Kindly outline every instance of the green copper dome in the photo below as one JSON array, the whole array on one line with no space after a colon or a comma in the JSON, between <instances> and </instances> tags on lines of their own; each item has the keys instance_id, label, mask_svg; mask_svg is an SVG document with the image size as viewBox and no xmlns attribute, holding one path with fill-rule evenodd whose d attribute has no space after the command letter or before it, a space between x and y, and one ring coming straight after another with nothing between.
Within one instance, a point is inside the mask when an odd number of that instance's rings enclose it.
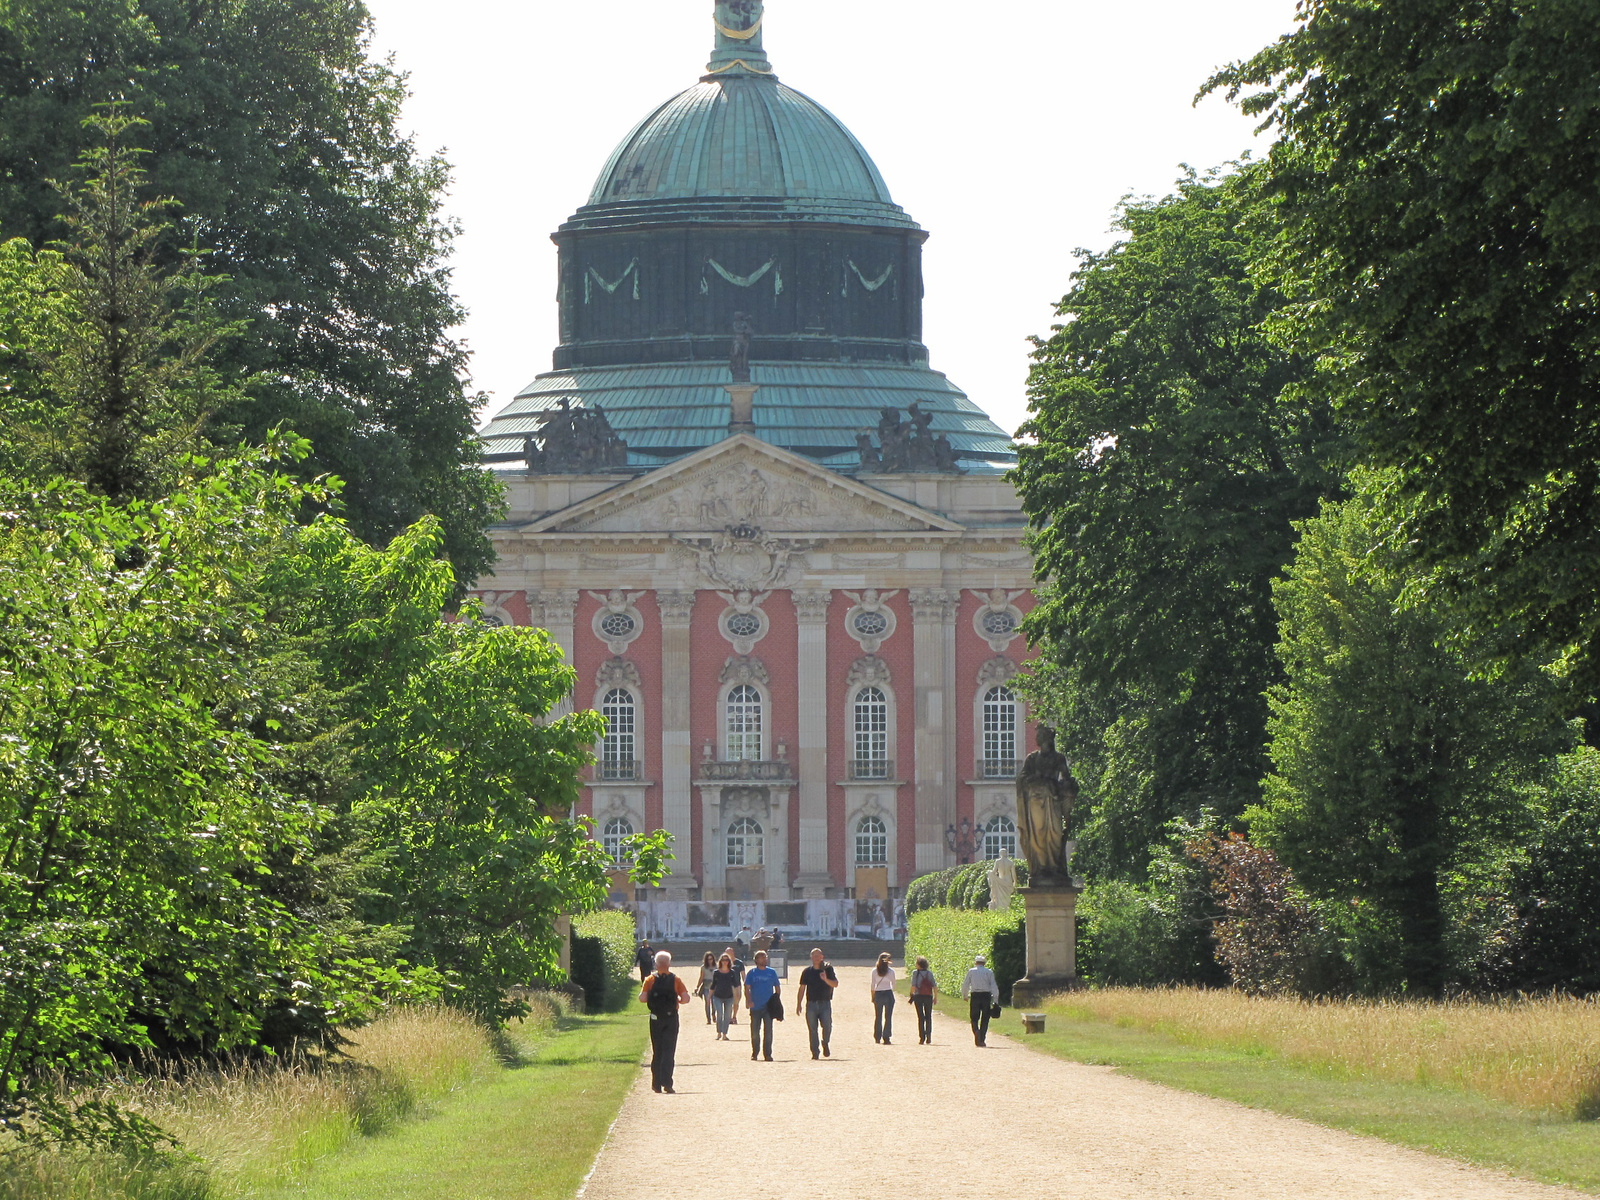
<instances>
[{"instance_id":1,"label":"green copper dome","mask_svg":"<svg viewBox=\"0 0 1600 1200\"><path fill-rule=\"evenodd\" d=\"M740 75L704 80L661 105L626 137L604 168L588 201L592 205L632 201L725 197L843 200L893 206L889 190L865 149L835 117L808 97L770 78Z\"/></svg>"}]
</instances>

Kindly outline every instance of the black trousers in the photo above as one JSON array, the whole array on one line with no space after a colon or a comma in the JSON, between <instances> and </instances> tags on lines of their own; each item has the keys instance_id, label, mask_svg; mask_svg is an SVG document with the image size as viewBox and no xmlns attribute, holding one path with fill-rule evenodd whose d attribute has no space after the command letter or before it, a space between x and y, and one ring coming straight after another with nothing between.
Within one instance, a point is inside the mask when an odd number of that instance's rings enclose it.
<instances>
[{"instance_id":1,"label":"black trousers","mask_svg":"<svg viewBox=\"0 0 1600 1200\"><path fill-rule=\"evenodd\" d=\"M969 1014L972 1031L977 1045L985 1044L987 1031L990 1019L991 993L985 991L970 993Z\"/></svg>"},{"instance_id":2,"label":"black trousers","mask_svg":"<svg viewBox=\"0 0 1600 1200\"><path fill-rule=\"evenodd\" d=\"M926 995L913 995L911 998L916 1011L919 1041L924 1042L931 1042L932 1025L933 997Z\"/></svg>"},{"instance_id":3,"label":"black trousers","mask_svg":"<svg viewBox=\"0 0 1600 1200\"><path fill-rule=\"evenodd\" d=\"M893 1011L895 1002L895 995L891 990L873 991L874 1010L874 1032L875 1040L892 1038Z\"/></svg>"},{"instance_id":4,"label":"black trousers","mask_svg":"<svg viewBox=\"0 0 1600 1200\"><path fill-rule=\"evenodd\" d=\"M652 1050L652 1083L655 1088L672 1088L675 1065L675 1054L681 1024L676 1013L669 1017L663 1018L652 1015L650 1022L650 1034Z\"/></svg>"}]
</instances>

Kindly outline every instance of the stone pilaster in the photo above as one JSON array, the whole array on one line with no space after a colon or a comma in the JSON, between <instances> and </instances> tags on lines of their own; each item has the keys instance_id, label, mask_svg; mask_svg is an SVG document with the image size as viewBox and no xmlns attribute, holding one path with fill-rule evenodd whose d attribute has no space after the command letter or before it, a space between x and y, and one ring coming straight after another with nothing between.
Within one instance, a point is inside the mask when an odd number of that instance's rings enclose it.
<instances>
[{"instance_id":1,"label":"stone pilaster","mask_svg":"<svg viewBox=\"0 0 1600 1200\"><path fill-rule=\"evenodd\" d=\"M532 623L548 631L561 650L568 665L575 666L575 642L574 619L580 594L577 589L547 589L540 591L528 590L527 597ZM553 720L574 712L576 697L567 697L560 701L549 715Z\"/></svg>"},{"instance_id":2,"label":"stone pilaster","mask_svg":"<svg viewBox=\"0 0 1600 1200\"><path fill-rule=\"evenodd\" d=\"M914 803L916 872L921 873L945 868L948 858L943 831L954 821L955 801L954 740L951 724L952 630L955 594L941 588L915 588L908 592L913 614L915 793Z\"/></svg>"},{"instance_id":3,"label":"stone pilaster","mask_svg":"<svg viewBox=\"0 0 1600 1200\"><path fill-rule=\"evenodd\" d=\"M798 824L799 830L798 875L793 881L805 898L822 898L831 883L828 860L828 734L832 697L828 696L827 653L827 615L831 591L793 591L792 595L798 619L797 689L799 712L798 751Z\"/></svg>"},{"instance_id":4,"label":"stone pilaster","mask_svg":"<svg viewBox=\"0 0 1600 1200\"><path fill-rule=\"evenodd\" d=\"M673 835L676 859L671 866L671 873L663 883L670 899L686 898L686 891L697 886L692 841L691 653L690 620L695 600L694 591L655 593L662 622L662 670L663 692L660 709L663 827Z\"/></svg>"}]
</instances>

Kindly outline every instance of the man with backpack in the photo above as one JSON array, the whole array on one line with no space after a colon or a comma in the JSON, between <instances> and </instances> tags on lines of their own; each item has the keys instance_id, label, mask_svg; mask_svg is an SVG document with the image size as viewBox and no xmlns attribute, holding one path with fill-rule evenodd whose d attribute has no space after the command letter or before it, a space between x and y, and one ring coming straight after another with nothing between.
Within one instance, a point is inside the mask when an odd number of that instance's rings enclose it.
<instances>
[{"instance_id":1,"label":"man with backpack","mask_svg":"<svg viewBox=\"0 0 1600 1200\"><path fill-rule=\"evenodd\" d=\"M744 974L744 997L751 1020L751 1058L753 1062L761 1053L767 1062L773 1061L773 1034L775 1014L774 1009L780 1005L781 982L776 972L768 966L768 955L764 950L754 954L754 966Z\"/></svg>"},{"instance_id":2,"label":"man with backpack","mask_svg":"<svg viewBox=\"0 0 1600 1200\"><path fill-rule=\"evenodd\" d=\"M671 972L671 955L663 950L655 955L654 972L645 982L639 998L649 1009L652 1055L652 1090L658 1093L674 1094L673 1081L676 1048L680 1027L678 1008L690 1002L690 994L684 982Z\"/></svg>"}]
</instances>

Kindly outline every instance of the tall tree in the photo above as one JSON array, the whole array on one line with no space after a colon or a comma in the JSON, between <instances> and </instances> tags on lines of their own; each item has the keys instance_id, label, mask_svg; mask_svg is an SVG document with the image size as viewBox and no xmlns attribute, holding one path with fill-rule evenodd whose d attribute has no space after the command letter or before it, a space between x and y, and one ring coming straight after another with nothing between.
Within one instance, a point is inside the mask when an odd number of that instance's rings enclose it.
<instances>
[{"instance_id":1,"label":"tall tree","mask_svg":"<svg viewBox=\"0 0 1600 1200\"><path fill-rule=\"evenodd\" d=\"M1485 652L1534 654L1571 643L1580 695L1600 683L1600 403L1600 210L1594 188L1600 173L1600 1L1584 0L1304 0L1297 30L1213 81L1276 130L1266 182L1282 220L1279 253L1307 300L1287 323L1290 336L1319 360L1319 382L1357 425L1375 462L1393 469L1396 489L1412 500L1401 536L1426 563L1443 566L1462 610L1474 620Z\"/></svg>"},{"instance_id":2,"label":"tall tree","mask_svg":"<svg viewBox=\"0 0 1600 1200\"><path fill-rule=\"evenodd\" d=\"M1526 665L1497 679L1474 678L1446 614L1427 604L1401 604L1411 576L1385 540L1394 516L1381 512L1372 488L1302 524L1294 561L1275 589L1286 682L1272 689L1271 764L1262 802L1247 815L1254 838L1276 852L1308 892L1320 899L1370 907L1374 922L1397 930L1398 953L1388 984L1435 995L1453 979L1446 877L1526 832L1530 819L1522 791L1568 743L1567 731L1554 712L1554 687L1543 673Z\"/></svg>"},{"instance_id":3,"label":"tall tree","mask_svg":"<svg viewBox=\"0 0 1600 1200\"><path fill-rule=\"evenodd\" d=\"M1189 173L1167 199L1125 201L1116 222L1125 237L1103 253L1088 252L1057 312L1066 320L1037 349L1030 384L1032 412L1015 477L1031 523L1038 570L1049 582L1028 629L1044 648L1039 695L1089 784L1080 859L1100 871L1138 876L1169 820L1208 808L1231 817L1256 798L1265 765L1265 687L1276 678L1270 582L1292 554L1292 521L1313 514L1318 498L1338 486L1334 463L1341 442L1325 407L1298 399L1290 387L1304 375L1301 361L1269 340L1264 327L1283 299L1253 271L1270 228L1254 194L1255 167L1201 178Z\"/></svg>"},{"instance_id":4,"label":"tall tree","mask_svg":"<svg viewBox=\"0 0 1600 1200\"><path fill-rule=\"evenodd\" d=\"M466 351L449 333L463 313L449 291L448 254L454 228L439 211L448 168L438 157L420 155L398 127L405 80L391 65L369 61L371 21L360 0L49 0L0 0L0 235L25 237L38 246L65 234L63 199L53 188L93 139L79 124L100 103L121 100L151 124L144 137L153 194L176 199L177 235L164 243L169 256L191 243L211 251L207 269L231 279L217 294L224 318L248 320L248 336L233 341L217 365L237 379L252 379L252 399L219 413L217 424L255 439L282 422L313 441L307 474L333 472L345 479L344 512L358 536L382 545L426 511L442 520L446 552L464 581L482 571L492 554L483 530L500 503L498 489L481 465L473 418L476 398L465 389Z\"/></svg>"}]
</instances>

